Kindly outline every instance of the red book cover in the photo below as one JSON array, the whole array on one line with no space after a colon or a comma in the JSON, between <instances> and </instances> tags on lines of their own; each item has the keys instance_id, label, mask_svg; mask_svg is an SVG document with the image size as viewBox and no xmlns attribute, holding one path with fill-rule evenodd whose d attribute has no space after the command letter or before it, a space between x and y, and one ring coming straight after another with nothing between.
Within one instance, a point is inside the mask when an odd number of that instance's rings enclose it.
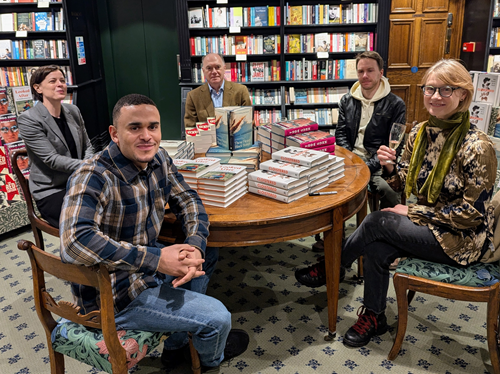
<instances>
[{"instance_id":1,"label":"red book cover","mask_svg":"<svg viewBox=\"0 0 500 374\"><path fill-rule=\"evenodd\" d=\"M235 53L237 55L246 55L247 53L247 40L246 36L238 35L236 36L235 37L235 46L236 44Z\"/></svg>"},{"instance_id":2,"label":"red book cover","mask_svg":"<svg viewBox=\"0 0 500 374\"><path fill-rule=\"evenodd\" d=\"M191 55L194 56L195 54L195 41L193 37L190 38L191 51Z\"/></svg>"},{"instance_id":3,"label":"red book cover","mask_svg":"<svg viewBox=\"0 0 500 374\"><path fill-rule=\"evenodd\" d=\"M286 145L291 146L295 146L303 148L314 148L316 149L320 147L330 145L335 143L335 137L328 132L322 131L312 131L287 137L286 138Z\"/></svg>"},{"instance_id":4,"label":"red book cover","mask_svg":"<svg viewBox=\"0 0 500 374\"><path fill-rule=\"evenodd\" d=\"M276 13L276 25L279 26L280 26L281 18L280 14L281 14L280 8L278 6L276 9L275 15Z\"/></svg>"},{"instance_id":5,"label":"red book cover","mask_svg":"<svg viewBox=\"0 0 500 374\"><path fill-rule=\"evenodd\" d=\"M312 68L312 80L316 80L318 79L317 70L317 61L313 61Z\"/></svg>"}]
</instances>

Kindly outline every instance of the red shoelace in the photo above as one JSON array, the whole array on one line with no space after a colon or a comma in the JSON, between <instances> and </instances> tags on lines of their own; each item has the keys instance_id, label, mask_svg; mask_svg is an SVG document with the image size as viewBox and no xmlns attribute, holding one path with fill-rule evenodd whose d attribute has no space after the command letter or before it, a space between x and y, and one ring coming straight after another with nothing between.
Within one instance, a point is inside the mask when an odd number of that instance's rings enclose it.
<instances>
[{"instance_id":1,"label":"red shoelace","mask_svg":"<svg viewBox=\"0 0 500 374\"><path fill-rule=\"evenodd\" d=\"M364 306L360 306L357 312L358 320L355 325L352 326L353 329L360 334L365 334L370 328L373 324L375 326L375 330L377 330L377 319L375 315L371 312L367 310Z\"/></svg>"}]
</instances>

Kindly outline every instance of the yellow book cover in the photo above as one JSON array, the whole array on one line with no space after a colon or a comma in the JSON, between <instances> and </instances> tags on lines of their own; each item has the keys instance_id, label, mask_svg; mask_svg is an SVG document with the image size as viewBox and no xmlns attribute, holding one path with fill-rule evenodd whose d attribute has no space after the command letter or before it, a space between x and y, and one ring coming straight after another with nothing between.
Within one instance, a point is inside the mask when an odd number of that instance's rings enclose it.
<instances>
[{"instance_id":1,"label":"yellow book cover","mask_svg":"<svg viewBox=\"0 0 500 374\"><path fill-rule=\"evenodd\" d=\"M302 6L291 6L290 9L290 24L293 25L302 25Z\"/></svg>"},{"instance_id":2,"label":"yellow book cover","mask_svg":"<svg viewBox=\"0 0 500 374\"><path fill-rule=\"evenodd\" d=\"M275 21L274 23L275 18L275 14L274 16L275 11L275 7L271 6L270 8L269 6L268 17L268 25L271 26L275 26Z\"/></svg>"},{"instance_id":3,"label":"yellow book cover","mask_svg":"<svg viewBox=\"0 0 500 374\"><path fill-rule=\"evenodd\" d=\"M319 8L319 24L324 24L324 6L320 5Z\"/></svg>"},{"instance_id":4,"label":"yellow book cover","mask_svg":"<svg viewBox=\"0 0 500 374\"><path fill-rule=\"evenodd\" d=\"M292 34L288 36L289 38L289 53L300 53L301 51L300 35L298 34Z\"/></svg>"}]
</instances>

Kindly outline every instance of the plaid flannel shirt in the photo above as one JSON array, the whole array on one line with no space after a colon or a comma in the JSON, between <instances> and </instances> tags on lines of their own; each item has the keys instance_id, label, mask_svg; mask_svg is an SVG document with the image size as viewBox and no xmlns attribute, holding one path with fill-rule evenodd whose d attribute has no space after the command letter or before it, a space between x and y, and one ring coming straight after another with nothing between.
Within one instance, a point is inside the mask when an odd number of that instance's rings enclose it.
<instances>
[{"instance_id":1,"label":"plaid flannel shirt","mask_svg":"<svg viewBox=\"0 0 500 374\"><path fill-rule=\"evenodd\" d=\"M115 143L111 142L107 148L82 164L68 180L67 191L63 204L60 221L61 245L61 257L63 262L90 266L100 263L106 264L110 272L114 300L115 312L122 310L145 289L158 285L154 277L158 267L162 246L157 241L164 217L166 203L182 224L186 238L185 242L200 249L204 253L207 241L209 224L208 217L197 193L186 184L165 150L160 149L145 170L141 170L125 157ZM84 314L99 308L97 290L91 287L73 284L72 291Z\"/></svg>"}]
</instances>

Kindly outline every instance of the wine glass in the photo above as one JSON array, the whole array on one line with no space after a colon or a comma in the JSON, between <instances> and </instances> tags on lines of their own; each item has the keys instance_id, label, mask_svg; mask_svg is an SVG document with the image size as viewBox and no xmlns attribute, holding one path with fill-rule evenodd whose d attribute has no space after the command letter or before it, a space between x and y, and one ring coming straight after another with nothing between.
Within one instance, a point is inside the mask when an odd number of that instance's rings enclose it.
<instances>
[{"instance_id":1,"label":"wine glass","mask_svg":"<svg viewBox=\"0 0 500 374\"><path fill-rule=\"evenodd\" d=\"M389 146L390 149L396 150L400 144L405 134L406 126L405 124L397 123L393 123L390 133ZM387 160L386 163L389 164L394 164L394 162L390 160Z\"/></svg>"}]
</instances>

